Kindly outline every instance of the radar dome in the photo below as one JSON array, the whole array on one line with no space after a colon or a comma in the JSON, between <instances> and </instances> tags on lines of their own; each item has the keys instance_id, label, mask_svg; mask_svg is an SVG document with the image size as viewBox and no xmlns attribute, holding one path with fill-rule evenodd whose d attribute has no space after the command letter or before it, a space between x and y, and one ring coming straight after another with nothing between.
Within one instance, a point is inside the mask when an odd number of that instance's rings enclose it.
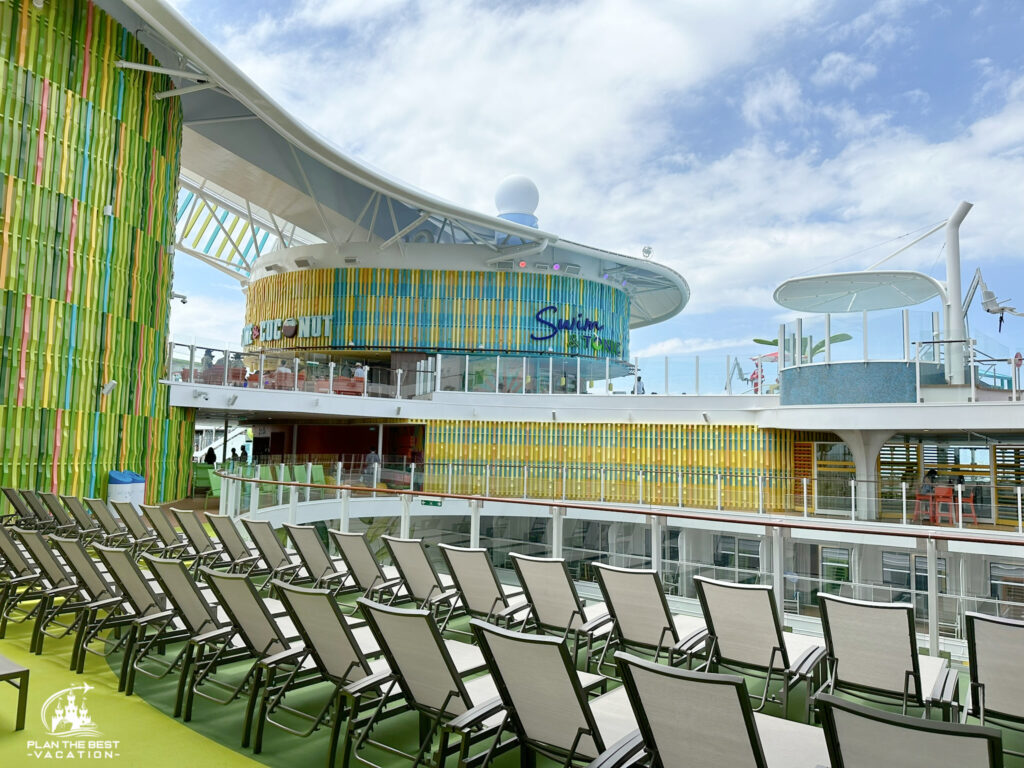
<instances>
[{"instance_id":1,"label":"radar dome","mask_svg":"<svg viewBox=\"0 0 1024 768\"><path fill-rule=\"evenodd\" d=\"M527 214L532 216L535 212L539 202L539 190L532 180L523 175L510 175L501 181L495 194L495 202L499 217L508 214Z\"/></svg>"}]
</instances>

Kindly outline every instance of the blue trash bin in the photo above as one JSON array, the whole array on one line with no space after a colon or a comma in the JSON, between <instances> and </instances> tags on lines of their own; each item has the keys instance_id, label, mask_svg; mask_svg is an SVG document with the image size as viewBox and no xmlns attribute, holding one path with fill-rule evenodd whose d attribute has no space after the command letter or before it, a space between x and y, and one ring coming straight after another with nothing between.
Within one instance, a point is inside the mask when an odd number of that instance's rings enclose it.
<instances>
[{"instance_id":1,"label":"blue trash bin","mask_svg":"<svg viewBox=\"0 0 1024 768\"><path fill-rule=\"evenodd\" d=\"M114 470L109 472L108 479L108 501L112 503L115 502L130 502L132 499L132 485L134 481L131 475L132 473Z\"/></svg>"}]
</instances>

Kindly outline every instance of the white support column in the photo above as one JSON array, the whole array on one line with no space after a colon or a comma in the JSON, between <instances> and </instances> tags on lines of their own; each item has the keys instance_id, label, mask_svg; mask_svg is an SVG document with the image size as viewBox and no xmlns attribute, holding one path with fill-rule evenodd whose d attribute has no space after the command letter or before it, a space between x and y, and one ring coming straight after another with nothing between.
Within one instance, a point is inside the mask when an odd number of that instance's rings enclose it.
<instances>
[{"instance_id":1,"label":"white support column","mask_svg":"<svg viewBox=\"0 0 1024 768\"><path fill-rule=\"evenodd\" d=\"M677 506L683 507L683 485L682 472L680 469L677 473L677 480L678 502Z\"/></svg>"},{"instance_id":2,"label":"white support column","mask_svg":"<svg viewBox=\"0 0 1024 768\"><path fill-rule=\"evenodd\" d=\"M277 485L278 497L278 504L283 506L284 502L284 492L285 486L281 485ZM282 463L278 468L278 480L281 480L284 476L286 465Z\"/></svg>"},{"instance_id":3,"label":"white support column","mask_svg":"<svg viewBox=\"0 0 1024 768\"><path fill-rule=\"evenodd\" d=\"M343 464L340 460L336 465L335 483L340 486L343 482ZM336 498L341 498L342 491L338 490L336 493Z\"/></svg>"},{"instance_id":4,"label":"white support column","mask_svg":"<svg viewBox=\"0 0 1024 768\"><path fill-rule=\"evenodd\" d=\"M435 391L439 393L442 389L442 356L439 352L436 356L435 365Z\"/></svg>"},{"instance_id":5,"label":"white support column","mask_svg":"<svg viewBox=\"0 0 1024 768\"><path fill-rule=\"evenodd\" d=\"M222 483L221 494L218 500L218 513L222 515L226 514L227 506L227 495L230 489L230 484L232 481L228 478L222 478Z\"/></svg>"},{"instance_id":6,"label":"white support column","mask_svg":"<svg viewBox=\"0 0 1024 768\"><path fill-rule=\"evenodd\" d=\"M949 339L960 342L966 339L966 329L962 304L961 270L959 232L960 225L973 206L967 202L961 202L948 220L945 227L946 243L945 251L946 257L947 324L946 328ZM949 344L946 361L948 379L951 385L964 385L964 349L961 343Z\"/></svg>"},{"instance_id":7,"label":"white support column","mask_svg":"<svg viewBox=\"0 0 1024 768\"><path fill-rule=\"evenodd\" d=\"M484 496L490 496L490 484L491 470L491 466L489 463L485 465L485 475Z\"/></svg>"},{"instance_id":8,"label":"white support column","mask_svg":"<svg viewBox=\"0 0 1024 768\"><path fill-rule=\"evenodd\" d=\"M415 479L416 465L414 462L410 464L410 475L409 490L411 491L415 490Z\"/></svg>"},{"instance_id":9,"label":"white support column","mask_svg":"<svg viewBox=\"0 0 1024 768\"><path fill-rule=\"evenodd\" d=\"M528 467L525 463L523 466L523 495L522 493L524 499L528 497L528 488L527 484L528 480Z\"/></svg>"},{"instance_id":10,"label":"white support column","mask_svg":"<svg viewBox=\"0 0 1024 768\"><path fill-rule=\"evenodd\" d=\"M480 548L481 516L481 510L482 502L477 499L469 499L470 525L470 547L475 548Z\"/></svg>"},{"instance_id":11,"label":"white support column","mask_svg":"<svg viewBox=\"0 0 1024 768\"><path fill-rule=\"evenodd\" d=\"M638 479L637 483L638 493L638 504L642 506L644 503L644 473L641 469L638 473Z\"/></svg>"},{"instance_id":12,"label":"white support column","mask_svg":"<svg viewBox=\"0 0 1024 768\"><path fill-rule=\"evenodd\" d=\"M452 495L453 491L453 465L450 461L447 466L447 493Z\"/></svg>"},{"instance_id":13,"label":"white support column","mask_svg":"<svg viewBox=\"0 0 1024 768\"><path fill-rule=\"evenodd\" d=\"M939 632L938 628L939 610L937 565L937 543L935 539L929 537L926 541L928 587L927 592L929 643L929 655L934 656L939 656Z\"/></svg>"},{"instance_id":14,"label":"white support column","mask_svg":"<svg viewBox=\"0 0 1024 768\"><path fill-rule=\"evenodd\" d=\"M772 583L776 601L781 615L784 615L784 539L782 527L772 527Z\"/></svg>"},{"instance_id":15,"label":"white support column","mask_svg":"<svg viewBox=\"0 0 1024 768\"><path fill-rule=\"evenodd\" d=\"M346 533L350 532L350 511L351 491L347 489L340 490L341 512L339 523L339 530Z\"/></svg>"},{"instance_id":16,"label":"white support column","mask_svg":"<svg viewBox=\"0 0 1024 768\"><path fill-rule=\"evenodd\" d=\"M298 488L295 486L289 486L288 519L290 524L296 524L297 516L298 494Z\"/></svg>"},{"instance_id":17,"label":"white support column","mask_svg":"<svg viewBox=\"0 0 1024 768\"><path fill-rule=\"evenodd\" d=\"M878 509L878 499L877 486L878 482L877 459L880 449L895 433L888 430L836 430L836 434L843 440L853 455L855 467L856 491L851 500L851 510L858 510L860 519L871 520L877 519Z\"/></svg>"},{"instance_id":18,"label":"white support column","mask_svg":"<svg viewBox=\"0 0 1024 768\"><path fill-rule=\"evenodd\" d=\"M604 502L605 500L606 469L602 466L600 469L600 501Z\"/></svg>"},{"instance_id":19,"label":"white support column","mask_svg":"<svg viewBox=\"0 0 1024 768\"><path fill-rule=\"evenodd\" d=\"M560 559L563 555L563 537L565 508L553 506L550 508L551 522L551 557Z\"/></svg>"},{"instance_id":20,"label":"white support column","mask_svg":"<svg viewBox=\"0 0 1024 768\"><path fill-rule=\"evenodd\" d=\"M651 567L659 576L662 572L663 529L664 531L663 520L660 516L652 515L647 517L650 525L651 537Z\"/></svg>"},{"instance_id":21,"label":"white support column","mask_svg":"<svg viewBox=\"0 0 1024 768\"><path fill-rule=\"evenodd\" d=\"M561 488L561 498L563 501L566 499L567 487L567 466L563 463L561 470L561 481L562 479Z\"/></svg>"},{"instance_id":22,"label":"white support column","mask_svg":"<svg viewBox=\"0 0 1024 768\"><path fill-rule=\"evenodd\" d=\"M307 483L312 483L312 469L313 465L312 462L306 462L306 479ZM311 489L308 485L305 489L305 501L308 502L310 501L311 493Z\"/></svg>"},{"instance_id":23,"label":"white support column","mask_svg":"<svg viewBox=\"0 0 1024 768\"><path fill-rule=\"evenodd\" d=\"M376 499L376 489L380 482L381 464L379 461L373 463L373 488L372 497Z\"/></svg>"},{"instance_id":24,"label":"white support column","mask_svg":"<svg viewBox=\"0 0 1024 768\"><path fill-rule=\"evenodd\" d=\"M258 514L260 497L259 483L255 479L250 482L250 493L249 514L253 519Z\"/></svg>"},{"instance_id":25,"label":"white support column","mask_svg":"<svg viewBox=\"0 0 1024 768\"><path fill-rule=\"evenodd\" d=\"M334 378L334 373L336 364L333 360L328 363L329 375L329 381L328 394L334 394L333 384Z\"/></svg>"},{"instance_id":26,"label":"white support column","mask_svg":"<svg viewBox=\"0 0 1024 768\"><path fill-rule=\"evenodd\" d=\"M401 494L400 538L409 538L411 529L411 496L408 494Z\"/></svg>"}]
</instances>

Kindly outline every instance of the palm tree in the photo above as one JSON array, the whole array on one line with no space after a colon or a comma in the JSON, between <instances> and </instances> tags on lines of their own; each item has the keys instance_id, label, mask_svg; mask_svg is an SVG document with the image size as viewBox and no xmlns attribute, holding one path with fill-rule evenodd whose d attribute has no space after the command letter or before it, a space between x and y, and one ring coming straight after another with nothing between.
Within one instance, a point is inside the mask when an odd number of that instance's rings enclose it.
<instances>
[{"instance_id":1,"label":"palm tree","mask_svg":"<svg viewBox=\"0 0 1024 768\"><path fill-rule=\"evenodd\" d=\"M824 339L820 340L812 345L813 338L805 336L802 340L802 358L812 362L816 356L824 351L826 343ZM834 344L851 340L852 336L846 333L839 333L831 336L829 340L831 344ZM778 348L778 339L771 340L756 338L752 342L759 344Z\"/></svg>"}]
</instances>

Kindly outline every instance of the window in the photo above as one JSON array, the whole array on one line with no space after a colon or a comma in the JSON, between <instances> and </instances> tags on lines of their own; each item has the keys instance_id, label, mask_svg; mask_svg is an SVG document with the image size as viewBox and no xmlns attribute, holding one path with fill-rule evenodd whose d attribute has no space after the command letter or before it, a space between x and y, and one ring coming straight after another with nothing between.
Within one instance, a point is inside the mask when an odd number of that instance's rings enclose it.
<instances>
[{"instance_id":1,"label":"window","mask_svg":"<svg viewBox=\"0 0 1024 768\"><path fill-rule=\"evenodd\" d=\"M714 565L716 566L716 577L743 583L755 583L759 580L760 562L760 543L758 539L738 538L734 536L719 535L715 537Z\"/></svg>"},{"instance_id":2,"label":"window","mask_svg":"<svg viewBox=\"0 0 1024 768\"><path fill-rule=\"evenodd\" d=\"M821 547L820 553L821 563L821 592L828 594L840 594L842 584L850 582L850 550L846 548L828 547Z\"/></svg>"}]
</instances>

